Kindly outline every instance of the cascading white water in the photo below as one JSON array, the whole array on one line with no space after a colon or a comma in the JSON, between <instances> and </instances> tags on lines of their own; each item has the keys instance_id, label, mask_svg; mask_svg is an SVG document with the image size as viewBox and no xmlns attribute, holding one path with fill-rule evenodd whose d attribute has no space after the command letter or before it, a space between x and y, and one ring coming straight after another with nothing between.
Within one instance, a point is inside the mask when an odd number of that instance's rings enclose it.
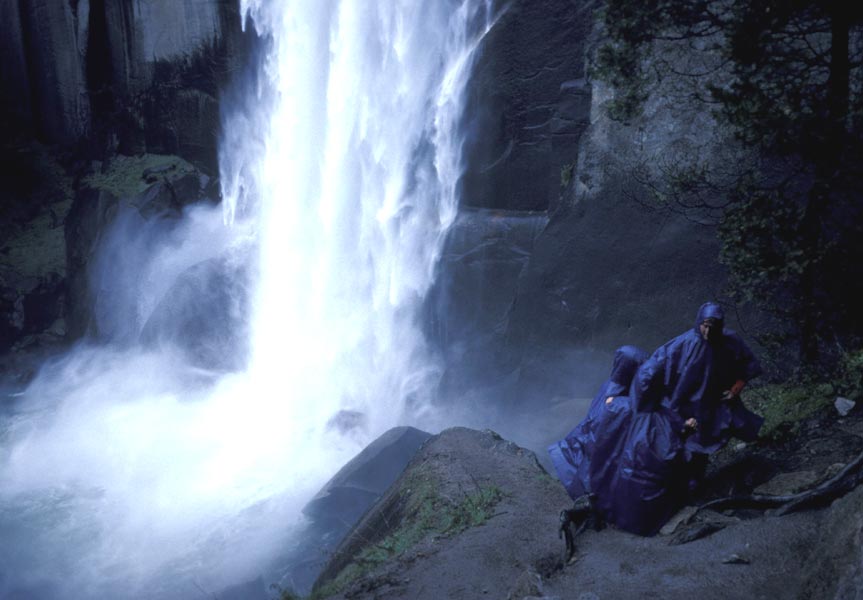
<instances>
[{"instance_id":1,"label":"cascading white water","mask_svg":"<svg viewBox=\"0 0 863 600\"><path fill-rule=\"evenodd\" d=\"M220 377L201 387L199 371L166 343L160 350L96 348L81 349L48 366L25 393L15 414L0 420L0 597L17 591L35 598L191 598L261 574L265 564L284 547L303 502L345 461L390 425L428 422L437 367L425 344L419 325L421 302L432 281L444 234L455 215L461 162L458 123L473 51L492 23L490 0L242 0L243 15L270 44L259 85L227 113L220 156L226 226L214 235L222 215L206 207L193 210L169 238L133 245L145 255L123 264L145 264L140 278L128 277L132 314L113 315L112 322L137 321L158 302L153 290L168 290L170 282L153 280L210 258L248 256L243 248L254 247L250 359L247 371ZM121 246L104 249L107 264L112 252L130 251ZM342 411L350 411L351 420L334 419Z\"/></svg>"},{"instance_id":2,"label":"cascading white water","mask_svg":"<svg viewBox=\"0 0 863 600\"><path fill-rule=\"evenodd\" d=\"M417 322L419 305L432 280L444 232L455 216L460 153L457 121L471 52L483 32L469 30L487 26L489 7L478 2L424 2L383 0L375 2L268 2L245 0L243 8L261 33L273 39L266 72L271 89L262 92L259 112L229 125L246 131L228 133L237 143L223 149L229 214L238 201L237 173L243 173L256 198L260 240L260 283L256 297L250 374L260 396L279 406L284 425L292 430L320 427L340 409L362 412L371 433L403 420L406 400L414 411L425 405L435 377Z\"/></svg>"}]
</instances>

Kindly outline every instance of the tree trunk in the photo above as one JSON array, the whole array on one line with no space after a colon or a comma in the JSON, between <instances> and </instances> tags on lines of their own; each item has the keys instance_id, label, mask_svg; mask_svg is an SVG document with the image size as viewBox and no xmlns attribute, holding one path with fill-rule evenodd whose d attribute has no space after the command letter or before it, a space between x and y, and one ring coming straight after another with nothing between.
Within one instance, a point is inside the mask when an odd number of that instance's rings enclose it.
<instances>
[{"instance_id":1,"label":"tree trunk","mask_svg":"<svg viewBox=\"0 0 863 600\"><path fill-rule=\"evenodd\" d=\"M849 33L852 15L844 2L833 2L828 9L831 19L830 73L828 78L826 106L828 127L824 134L815 168L816 181L810 193L801 224L801 241L807 257L800 281L801 289L800 359L805 366L817 365L820 357L820 341L830 331L824 331L823 314L830 299L820 298L823 287L820 281L823 249L823 222L832 200L835 176L841 171L842 150L846 144L850 76Z\"/></svg>"}]
</instances>

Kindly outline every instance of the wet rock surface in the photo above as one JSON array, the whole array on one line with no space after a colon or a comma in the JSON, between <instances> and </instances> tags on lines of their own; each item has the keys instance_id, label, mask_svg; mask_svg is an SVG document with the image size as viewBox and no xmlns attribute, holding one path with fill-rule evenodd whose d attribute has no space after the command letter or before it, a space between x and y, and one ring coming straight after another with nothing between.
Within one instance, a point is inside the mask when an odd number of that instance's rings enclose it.
<instances>
[{"instance_id":1,"label":"wet rock surface","mask_svg":"<svg viewBox=\"0 0 863 600\"><path fill-rule=\"evenodd\" d=\"M591 2L554 0L540 3L526 1L494 3L505 11L482 45L469 88L465 118L467 170L463 178L463 203L473 207L519 210L544 210L557 205L561 184L561 171L577 159L580 136L587 126L590 109L590 87L586 80L585 49L586 35L593 23Z\"/></svg>"},{"instance_id":2,"label":"wet rock surface","mask_svg":"<svg viewBox=\"0 0 863 600\"><path fill-rule=\"evenodd\" d=\"M433 288L425 300L429 336L443 352L448 369L443 386L445 390L462 389L490 376L495 377L505 368L506 357L501 354L506 323L519 278L530 258L536 239L548 221L546 213L477 209L463 209L448 233L440 261L438 275Z\"/></svg>"},{"instance_id":3,"label":"wet rock surface","mask_svg":"<svg viewBox=\"0 0 863 600\"><path fill-rule=\"evenodd\" d=\"M342 468L333 477L304 508L303 513L310 520L300 535L302 540L297 548L285 560L283 585L299 593L308 593L335 548L363 515L387 490L402 473L405 467L431 434L412 427L396 427L382 434Z\"/></svg>"}]
</instances>

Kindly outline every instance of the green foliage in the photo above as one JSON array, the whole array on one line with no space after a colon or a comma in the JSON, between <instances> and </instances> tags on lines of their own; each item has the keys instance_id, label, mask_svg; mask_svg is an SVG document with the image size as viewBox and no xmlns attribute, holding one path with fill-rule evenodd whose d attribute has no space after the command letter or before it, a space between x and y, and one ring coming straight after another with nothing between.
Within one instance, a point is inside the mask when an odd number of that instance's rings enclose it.
<instances>
[{"instance_id":1,"label":"green foliage","mask_svg":"<svg viewBox=\"0 0 863 600\"><path fill-rule=\"evenodd\" d=\"M429 537L446 537L456 535L469 528L482 525L494 515L494 508L505 495L497 486L476 486L474 493L465 493L457 502L443 497L437 491L438 487L434 481L420 474L416 474L404 483L402 487L406 505L401 526L382 540L366 548L344 569L331 581L314 591L313 598L322 598L338 593L351 583L388 561L401 555L421 541Z\"/></svg>"},{"instance_id":2,"label":"green foliage","mask_svg":"<svg viewBox=\"0 0 863 600\"><path fill-rule=\"evenodd\" d=\"M91 187L104 190L119 198L127 198L142 193L150 184L144 179L144 174L148 169L163 172L173 177L194 171L194 167L180 157L171 155L143 154L136 156L127 156L119 155L113 158L105 171L87 175L83 180L85 184Z\"/></svg>"},{"instance_id":3,"label":"green foliage","mask_svg":"<svg viewBox=\"0 0 863 600\"><path fill-rule=\"evenodd\" d=\"M572 180L572 177L574 173L575 165L571 163L561 167L560 174L560 184L562 190L568 187Z\"/></svg>"},{"instance_id":4,"label":"green foliage","mask_svg":"<svg viewBox=\"0 0 863 600\"><path fill-rule=\"evenodd\" d=\"M302 596L299 595L288 589L282 588L279 586L274 584L269 588L278 594L278 600L302 600Z\"/></svg>"},{"instance_id":5,"label":"green foliage","mask_svg":"<svg viewBox=\"0 0 863 600\"><path fill-rule=\"evenodd\" d=\"M71 207L74 195L72 175L67 172L50 150L37 144L24 146L8 146L0 149L0 160L4 161L9 177L7 194L0 206L0 265L8 266L26 277L44 277L50 273L64 275L66 270L66 253L63 223Z\"/></svg>"},{"instance_id":6,"label":"green foliage","mask_svg":"<svg viewBox=\"0 0 863 600\"><path fill-rule=\"evenodd\" d=\"M805 251L797 234L803 214L800 205L790 201L780 193L767 191L748 196L732 204L725 212L725 216L718 229L721 248L720 261L729 268L729 284L734 296L745 302L757 302L763 298L770 298L769 309L783 318L798 318L799 276L814 257ZM777 297L782 298L784 302L776 302Z\"/></svg>"},{"instance_id":7,"label":"green foliage","mask_svg":"<svg viewBox=\"0 0 863 600\"><path fill-rule=\"evenodd\" d=\"M856 350L856 351L844 353L839 362L839 366L836 379L836 384L837 392L842 395L856 401L863 400L863 350Z\"/></svg>"},{"instance_id":8,"label":"green foliage","mask_svg":"<svg viewBox=\"0 0 863 600\"><path fill-rule=\"evenodd\" d=\"M797 433L801 421L830 405L834 397L832 385L820 383L797 384L785 383L787 384L768 385L751 389L746 396L746 405L766 419L759 434L762 439L780 441L793 437Z\"/></svg>"}]
</instances>

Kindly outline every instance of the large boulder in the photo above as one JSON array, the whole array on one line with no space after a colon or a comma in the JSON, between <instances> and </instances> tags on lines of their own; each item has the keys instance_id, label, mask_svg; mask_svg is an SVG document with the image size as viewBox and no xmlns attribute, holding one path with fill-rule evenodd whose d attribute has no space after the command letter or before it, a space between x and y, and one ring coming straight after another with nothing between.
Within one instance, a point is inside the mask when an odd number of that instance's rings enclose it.
<instances>
[{"instance_id":1,"label":"large boulder","mask_svg":"<svg viewBox=\"0 0 863 600\"><path fill-rule=\"evenodd\" d=\"M380 436L343 467L331 479L305 507L302 513L317 522L334 522L344 529L343 533L383 494L402 472L415 453L432 434L407 426L392 428Z\"/></svg>"},{"instance_id":2,"label":"large boulder","mask_svg":"<svg viewBox=\"0 0 863 600\"><path fill-rule=\"evenodd\" d=\"M541 468L534 454L492 432L453 427L428 440L415 455L399 478L339 545L315 585L319 597L340 593L339 597L372 598L386 594L405 598L506 597L515 577L509 578L550 551L559 525L559 509L572 504L561 485Z\"/></svg>"},{"instance_id":3,"label":"large boulder","mask_svg":"<svg viewBox=\"0 0 863 600\"><path fill-rule=\"evenodd\" d=\"M67 305L67 322L68 332L73 339L93 331L94 326L92 314L93 300L88 269L94 258L105 230L115 217L119 206L119 199L108 191L101 189L85 188L78 193L65 223L65 232L67 252L67 288L69 293Z\"/></svg>"},{"instance_id":4,"label":"large boulder","mask_svg":"<svg viewBox=\"0 0 863 600\"><path fill-rule=\"evenodd\" d=\"M301 541L287 561L288 578L295 592L307 594L335 548L363 515L387 490L398 478L423 444L430 438L430 434L412 427L402 426L387 431L371 443L336 473L333 477L302 510L310 522L301 533Z\"/></svg>"},{"instance_id":5,"label":"large boulder","mask_svg":"<svg viewBox=\"0 0 863 600\"><path fill-rule=\"evenodd\" d=\"M131 322L127 316L112 324L99 308L117 308L121 303L135 301L132 283L141 276L142 263L158 242L170 234L171 228L180 224L184 207L207 199L209 179L179 157L145 155L137 157L119 156L88 175L76 196L65 222L67 274L67 328L72 340L87 334L102 338L124 338L130 341L136 339L145 322ZM128 314L138 314L135 309Z\"/></svg>"}]
</instances>

